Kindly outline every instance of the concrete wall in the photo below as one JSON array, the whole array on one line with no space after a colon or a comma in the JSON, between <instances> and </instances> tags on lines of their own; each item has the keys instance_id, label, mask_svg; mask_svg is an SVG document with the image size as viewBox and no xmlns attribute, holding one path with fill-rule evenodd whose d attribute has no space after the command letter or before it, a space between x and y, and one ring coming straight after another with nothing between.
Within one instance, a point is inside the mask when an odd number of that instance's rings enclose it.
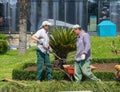
<instances>
[{"instance_id":1,"label":"concrete wall","mask_svg":"<svg viewBox=\"0 0 120 92\"><path fill-rule=\"evenodd\" d=\"M19 46L19 34L9 34L11 35L7 34L8 38L8 41L9 45L14 47L14 46L18 48ZM27 34L27 47L34 46L36 46L36 41L35 41L32 39L30 34Z\"/></svg>"}]
</instances>

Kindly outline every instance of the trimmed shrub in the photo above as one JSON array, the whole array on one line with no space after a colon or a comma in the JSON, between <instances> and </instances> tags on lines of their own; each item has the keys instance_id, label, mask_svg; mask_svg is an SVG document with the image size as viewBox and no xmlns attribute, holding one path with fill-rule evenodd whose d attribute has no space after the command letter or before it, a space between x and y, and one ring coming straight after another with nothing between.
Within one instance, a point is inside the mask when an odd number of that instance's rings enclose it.
<instances>
[{"instance_id":1,"label":"trimmed shrub","mask_svg":"<svg viewBox=\"0 0 120 92\"><path fill-rule=\"evenodd\" d=\"M8 49L7 36L3 34L0 34L0 54L5 54L6 53Z\"/></svg>"},{"instance_id":2,"label":"trimmed shrub","mask_svg":"<svg viewBox=\"0 0 120 92\"><path fill-rule=\"evenodd\" d=\"M0 34L0 40L7 40L7 36L3 34Z\"/></svg>"},{"instance_id":3,"label":"trimmed shrub","mask_svg":"<svg viewBox=\"0 0 120 92\"><path fill-rule=\"evenodd\" d=\"M13 68L12 75L12 79L23 80L34 80L35 79L36 71L29 71L24 69L29 66L34 66L36 64L34 63L26 63L22 65L20 65L20 66L15 68L14 70Z\"/></svg>"},{"instance_id":4,"label":"trimmed shrub","mask_svg":"<svg viewBox=\"0 0 120 92\"><path fill-rule=\"evenodd\" d=\"M25 63L25 64L18 67L14 69L13 68L12 75L12 79L21 80L35 80L36 75L36 71L32 71L26 70L24 69L27 68L29 66L36 66L36 64L34 63ZM53 70L53 78L57 80L63 80L65 75L65 74L60 71L56 70ZM46 80L46 75L44 70L43 73L42 80Z\"/></svg>"},{"instance_id":5,"label":"trimmed shrub","mask_svg":"<svg viewBox=\"0 0 120 92\"><path fill-rule=\"evenodd\" d=\"M64 80L65 78L65 74L61 71L57 70L53 70L53 79L60 80Z\"/></svg>"},{"instance_id":6,"label":"trimmed shrub","mask_svg":"<svg viewBox=\"0 0 120 92\"><path fill-rule=\"evenodd\" d=\"M6 53L8 49L8 45L7 41L3 40L0 40L0 54L5 54Z\"/></svg>"},{"instance_id":7,"label":"trimmed shrub","mask_svg":"<svg viewBox=\"0 0 120 92\"><path fill-rule=\"evenodd\" d=\"M119 63L120 65L120 58L105 58L101 59L97 58L93 58L91 61L92 64L97 63ZM68 64L73 64L75 60L72 60L70 61L65 62Z\"/></svg>"},{"instance_id":8,"label":"trimmed shrub","mask_svg":"<svg viewBox=\"0 0 120 92\"><path fill-rule=\"evenodd\" d=\"M19 69L20 70L15 69L12 71L12 77L13 79L22 80L31 80L35 79L35 75L36 73L37 72L33 71L22 70L21 68L21 70Z\"/></svg>"},{"instance_id":9,"label":"trimmed shrub","mask_svg":"<svg viewBox=\"0 0 120 92\"><path fill-rule=\"evenodd\" d=\"M108 81L113 80L115 80L115 74L112 72L94 72L95 76L102 80Z\"/></svg>"},{"instance_id":10,"label":"trimmed shrub","mask_svg":"<svg viewBox=\"0 0 120 92\"><path fill-rule=\"evenodd\" d=\"M37 65L34 63L27 63L23 65L20 65L22 66L15 68L17 69L13 69L12 73L12 77L13 79L22 80L35 80L36 75L36 71L29 71L24 69L27 68L29 66L33 66ZM108 81L113 80L114 80L115 76L116 75L112 72L94 72L95 76L96 76L102 80ZM53 70L53 78L57 80L62 80L66 79L66 75L61 71L57 70ZM44 78L46 77L45 72L44 70L43 72L43 79L47 80Z\"/></svg>"},{"instance_id":11,"label":"trimmed shrub","mask_svg":"<svg viewBox=\"0 0 120 92\"><path fill-rule=\"evenodd\" d=\"M120 63L120 58L105 58L101 59L97 58L93 58L92 61L92 63Z\"/></svg>"}]
</instances>

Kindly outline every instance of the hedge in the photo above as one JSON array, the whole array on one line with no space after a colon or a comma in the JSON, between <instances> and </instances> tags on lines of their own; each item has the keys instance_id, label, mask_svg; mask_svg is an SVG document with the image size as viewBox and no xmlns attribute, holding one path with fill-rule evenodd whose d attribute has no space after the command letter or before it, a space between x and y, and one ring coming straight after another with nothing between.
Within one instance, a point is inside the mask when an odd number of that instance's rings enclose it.
<instances>
[{"instance_id":1,"label":"hedge","mask_svg":"<svg viewBox=\"0 0 120 92\"><path fill-rule=\"evenodd\" d=\"M3 34L0 34L0 54L5 54L6 53L8 49L7 36Z\"/></svg>"},{"instance_id":2,"label":"hedge","mask_svg":"<svg viewBox=\"0 0 120 92\"><path fill-rule=\"evenodd\" d=\"M25 64L20 66L14 69L13 68L12 74L12 78L18 80L35 80L36 72L37 71L30 71L24 69L29 66L34 66L37 64L33 63L27 63ZM115 78L115 74L112 72L96 72L98 71L94 72L95 75L102 80L108 81L116 79ZM62 80L66 79L66 75L62 72L57 70L53 70L53 78L56 80ZM43 80L47 80L44 78L46 77L45 72L44 70L43 75Z\"/></svg>"},{"instance_id":3,"label":"hedge","mask_svg":"<svg viewBox=\"0 0 120 92\"><path fill-rule=\"evenodd\" d=\"M5 54L7 52L8 48L8 44L6 40L0 40L0 54Z\"/></svg>"},{"instance_id":4,"label":"hedge","mask_svg":"<svg viewBox=\"0 0 120 92\"><path fill-rule=\"evenodd\" d=\"M0 34L0 40L7 40L7 36L3 34Z\"/></svg>"},{"instance_id":5,"label":"hedge","mask_svg":"<svg viewBox=\"0 0 120 92\"><path fill-rule=\"evenodd\" d=\"M100 58L93 58L91 63L120 63L120 58L102 58L104 59Z\"/></svg>"},{"instance_id":6,"label":"hedge","mask_svg":"<svg viewBox=\"0 0 120 92\"><path fill-rule=\"evenodd\" d=\"M115 74L112 72L94 72L95 76L102 80L108 81L113 80L115 80Z\"/></svg>"},{"instance_id":7,"label":"hedge","mask_svg":"<svg viewBox=\"0 0 120 92\"><path fill-rule=\"evenodd\" d=\"M98 58L93 58L91 61L91 63L116 63L120 64L120 58L102 58L104 59ZM70 61L65 62L68 64L73 64L74 60L72 60Z\"/></svg>"},{"instance_id":8,"label":"hedge","mask_svg":"<svg viewBox=\"0 0 120 92\"><path fill-rule=\"evenodd\" d=\"M12 79L21 80L35 80L36 75L36 71L32 71L26 70L24 69L27 68L29 66L36 66L36 64L34 63L25 63L24 65L20 65L20 66L14 69L13 68L12 75ZM63 80L65 75L65 74L60 71L56 70L53 70L53 78L57 80ZM46 75L44 70L43 73L42 80L46 80Z\"/></svg>"}]
</instances>

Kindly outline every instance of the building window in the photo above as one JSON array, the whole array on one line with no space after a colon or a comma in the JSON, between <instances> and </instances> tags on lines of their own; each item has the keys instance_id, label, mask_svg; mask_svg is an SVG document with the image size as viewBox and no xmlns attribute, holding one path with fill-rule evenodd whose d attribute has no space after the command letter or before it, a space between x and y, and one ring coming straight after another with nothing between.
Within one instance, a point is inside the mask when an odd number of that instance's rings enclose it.
<instances>
[{"instance_id":1,"label":"building window","mask_svg":"<svg viewBox=\"0 0 120 92\"><path fill-rule=\"evenodd\" d=\"M112 21L117 25L117 29L118 31L120 30L119 26L120 24L119 20L120 16L119 11L120 1L118 0L30 0L30 4L28 20L27 27L27 32L34 32L40 29L42 21L47 20L51 22L54 26L70 27L75 24L77 24L81 25L84 30L87 31L96 31L96 28L97 24L106 19L108 19ZM17 0L0 0L0 22L1 20L0 27L0 32L14 32L12 33L18 32L19 10Z\"/></svg>"}]
</instances>

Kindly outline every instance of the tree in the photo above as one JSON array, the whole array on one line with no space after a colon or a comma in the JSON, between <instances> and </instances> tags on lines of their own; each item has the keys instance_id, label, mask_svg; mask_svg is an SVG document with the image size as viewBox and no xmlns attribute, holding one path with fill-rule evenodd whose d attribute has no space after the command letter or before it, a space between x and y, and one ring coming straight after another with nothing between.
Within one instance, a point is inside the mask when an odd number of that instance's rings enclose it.
<instances>
[{"instance_id":1,"label":"tree","mask_svg":"<svg viewBox=\"0 0 120 92\"><path fill-rule=\"evenodd\" d=\"M26 47L27 43L26 45L27 41L27 36L26 32L27 28L27 19L28 15L29 1L31 0L18 0L19 8L20 12L19 19L19 54L21 55L25 53L26 51L27 45Z\"/></svg>"},{"instance_id":2,"label":"tree","mask_svg":"<svg viewBox=\"0 0 120 92\"><path fill-rule=\"evenodd\" d=\"M51 37L50 41L50 45L53 49L53 50L56 54L57 55L61 58L64 59L66 59L69 52L74 51L76 47L75 45L76 41L76 37L74 33L73 35L73 31L72 33L71 29L65 30L67 29L58 29L60 28L56 29L55 31L51 31L52 37L50 36ZM55 59L58 59L56 56Z\"/></svg>"}]
</instances>

